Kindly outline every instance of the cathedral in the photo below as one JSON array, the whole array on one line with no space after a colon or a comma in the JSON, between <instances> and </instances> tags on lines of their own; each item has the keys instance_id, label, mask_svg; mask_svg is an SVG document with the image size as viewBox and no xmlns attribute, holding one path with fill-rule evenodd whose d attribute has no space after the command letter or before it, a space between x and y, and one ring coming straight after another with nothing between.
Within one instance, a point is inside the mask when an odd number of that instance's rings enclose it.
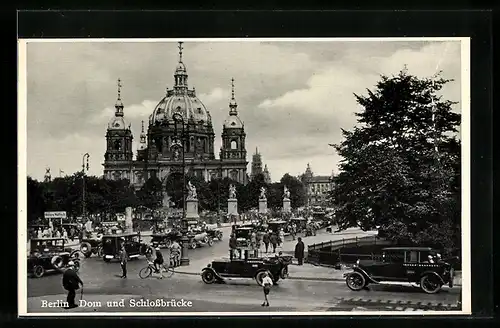
<instances>
[{"instance_id":1,"label":"cathedral","mask_svg":"<svg viewBox=\"0 0 500 328\"><path fill-rule=\"evenodd\" d=\"M104 179L128 179L137 190L151 177L156 177L164 183L171 174L182 174L183 167L187 177L193 175L208 181L217 177L228 178L243 184L248 182L244 124L239 117L234 92L234 79L232 79L232 95L229 105L228 116L224 122L221 136L222 142L218 159L214 153L215 136L210 112L196 95L195 89L188 88L188 76L186 67L182 59L183 42L179 42L179 61L174 72L174 85L172 89L167 89L166 94L159 102L149 117L147 132L143 121L136 158L134 159L132 147L133 137L130 127L125 120L124 105L121 99L121 85L118 79L118 94L114 116L109 123L106 135L106 149L104 163Z\"/></svg>"}]
</instances>

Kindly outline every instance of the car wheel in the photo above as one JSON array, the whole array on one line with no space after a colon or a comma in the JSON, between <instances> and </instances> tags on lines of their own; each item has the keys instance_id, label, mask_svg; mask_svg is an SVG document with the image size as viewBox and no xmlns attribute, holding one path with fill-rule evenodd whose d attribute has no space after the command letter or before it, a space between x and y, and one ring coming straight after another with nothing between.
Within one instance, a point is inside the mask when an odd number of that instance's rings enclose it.
<instances>
[{"instance_id":1,"label":"car wheel","mask_svg":"<svg viewBox=\"0 0 500 328\"><path fill-rule=\"evenodd\" d=\"M214 243L212 238L209 238L208 240L208 244L210 247L213 246Z\"/></svg>"},{"instance_id":2,"label":"car wheel","mask_svg":"<svg viewBox=\"0 0 500 328\"><path fill-rule=\"evenodd\" d=\"M92 249L91 244L87 242L83 242L80 247L80 251L86 256L84 257L90 257Z\"/></svg>"},{"instance_id":3,"label":"car wheel","mask_svg":"<svg viewBox=\"0 0 500 328\"><path fill-rule=\"evenodd\" d=\"M74 260L74 268L75 272L78 272L80 268L80 261L76 260L75 262Z\"/></svg>"},{"instance_id":4,"label":"car wheel","mask_svg":"<svg viewBox=\"0 0 500 328\"><path fill-rule=\"evenodd\" d=\"M60 256L55 255L55 256L52 257L51 262L51 263L54 268L55 269L60 270L63 266L63 262L64 264L63 258Z\"/></svg>"},{"instance_id":5,"label":"car wheel","mask_svg":"<svg viewBox=\"0 0 500 328\"><path fill-rule=\"evenodd\" d=\"M282 268L280 272L280 275L279 275L281 279L286 279L288 276L288 267L286 266Z\"/></svg>"},{"instance_id":6,"label":"car wheel","mask_svg":"<svg viewBox=\"0 0 500 328\"><path fill-rule=\"evenodd\" d=\"M267 273L270 278L274 281L274 278L270 272L266 271L259 271L255 277L255 279L256 281L259 286L262 286L262 282L265 274Z\"/></svg>"},{"instance_id":7,"label":"car wheel","mask_svg":"<svg viewBox=\"0 0 500 328\"><path fill-rule=\"evenodd\" d=\"M349 288L354 291L358 291L363 289L366 285L366 280L364 276L361 273L357 272L350 272L346 277L346 283L348 287Z\"/></svg>"},{"instance_id":8,"label":"car wheel","mask_svg":"<svg viewBox=\"0 0 500 328\"><path fill-rule=\"evenodd\" d=\"M33 273L36 278L40 278L44 275L45 271L45 269L40 265L38 265L34 267Z\"/></svg>"},{"instance_id":9,"label":"car wheel","mask_svg":"<svg viewBox=\"0 0 500 328\"><path fill-rule=\"evenodd\" d=\"M97 251L97 255L98 257L102 257L103 256L103 252L102 247L99 247Z\"/></svg>"},{"instance_id":10,"label":"car wheel","mask_svg":"<svg viewBox=\"0 0 500 328\"><path fill-rule=\"evenodd\" d=\"M426 293L430 294L434 294L438 292L441 289L442 285L439 279L439 278L432 274L427 274L421 278L420 285L422 290Z\"/></svg>"},{"instance_id":11,"label":"car wheel","mask_svg":"<svg viewBox=\"0 0 500 328\"><path fill-rule=\"evenodd\" d=\"M211 284L215 282L216 278L214 272L213 274L212 270L204 270L202 274L202 278L203 282L207 284Z\"/></svg>"},{"instance_id":12,"label":"car wheel","mask_svg":"<svg viewBox=\"0 0 500 328\"><path fill-rule=\"evenodd\" d=\"M190 244L190 248L192 249L196 249L197 247L197 242L196 241L192 241Z\"/></svg>"},{"instance_id":13,"label":"car wheel","mask_svg":"<svg viewBox=\"0 0 500 328\"><path fill-rule=\"evenodd\" d=\"M110 262L110 259L109 259L104 256L103 257L104 262Z\"/></svg>"}]
</instances>

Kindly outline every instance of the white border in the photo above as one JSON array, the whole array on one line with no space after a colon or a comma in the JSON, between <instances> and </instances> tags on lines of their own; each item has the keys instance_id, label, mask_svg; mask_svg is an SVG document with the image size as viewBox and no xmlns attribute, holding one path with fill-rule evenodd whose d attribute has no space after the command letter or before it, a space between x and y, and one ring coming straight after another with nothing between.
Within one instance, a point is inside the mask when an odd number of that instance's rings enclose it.
<instances>
[{"instance_id":1,"label":"white border","mask_svg":"<svg viewBox=\"0 0 500 328\"><path fill-rule=\"evenodd\" d=\"M336 316L340 315L357 316L379 316L383 315L400 316L409 316L424 315L428 316L451 315L464 315L471 314L471 295L470 252L470 38L455 37L403 38L396 38L214 38L126 39L18 39L18 46L18 316L32 317L115 316L257 316ZM188 312L120 312L76 313L69 312L53 313L27 313L27 271L26 262L27 240L26 189L27 185L26 178L26 146L27 134L26 119L27 109L26 50L28 42L42 43L47 42L55 43L64 42L125 42L129 43L174 42L178 41L201 42L319 42L361 41L365 42L412 41L461 41L461 104L462 184L462 278L462 311L376 311L348 312Z\"/></svg>"}]
</instances>

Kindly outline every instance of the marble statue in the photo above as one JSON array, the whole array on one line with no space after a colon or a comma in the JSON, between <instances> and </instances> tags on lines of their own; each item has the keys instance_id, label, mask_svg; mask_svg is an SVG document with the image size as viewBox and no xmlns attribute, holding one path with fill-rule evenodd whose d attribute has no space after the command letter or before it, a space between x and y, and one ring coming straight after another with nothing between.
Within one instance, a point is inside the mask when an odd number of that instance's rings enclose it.
<instances>
[{"instance_id":1,"label":"marble statue","mask_svg":"<svg viewBox=\"0 0 500 328\"><path fill-rule=\"evenodd\" d=\"M289 189L285 186L284 187L284 199L289 199L290 197L290 193Z\"/></svg>"},{"instance_id":2,"label":"marble statue","mask_svg":"<svg viewBox=\"0 0 500 328\"><path fill-rule=\"evenodd\" d=\"M267 199L266 194L266 189L263 187L261 187L260 191L261 193L259 198L262 199Z\"/></svg>"},{"instance_id":3,"label":"marble statue","mask_svg":"<svg viewBox=\"0 0 500 328\"><path fill-rule=\"evenodd\" d=\"M195 186L189 181L188 184L188 199L197 199L197 194Z\"/></svg>"},{"instance_id":4,"label":"marble statue","mask_svg":"<svg viewBox=\"0 0 500 328\"><path fill-rule=\"evenodd\" d=\"M229 199L235 199L236 197L236 190L235 186L231 184L229 188Z\"/></svg>"}]
</instances>

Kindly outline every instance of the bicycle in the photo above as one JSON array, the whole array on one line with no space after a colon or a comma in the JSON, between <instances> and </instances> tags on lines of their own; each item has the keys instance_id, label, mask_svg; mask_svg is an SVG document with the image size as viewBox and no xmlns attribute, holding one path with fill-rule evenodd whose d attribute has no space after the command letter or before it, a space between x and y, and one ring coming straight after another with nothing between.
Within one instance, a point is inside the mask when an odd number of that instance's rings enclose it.
<instances>
[{"instance_id":1,"label":"bicycle","mask_svg":"<svg viewBox=\"0 0 500 328\"><path fill-rule=\"evenodd\" d=\"M139 276L141 279L145 279L149 277L154 273L152 272L159 273L160 273L160 270L155 268L154 262L148 261L148 265L140 270L139 272ZM169 266L168 268L163 264L160 265L160 266L162 273L162 277L165 277L170 278L174 273L174 268Z\"/></svg>"}]
</instances>

